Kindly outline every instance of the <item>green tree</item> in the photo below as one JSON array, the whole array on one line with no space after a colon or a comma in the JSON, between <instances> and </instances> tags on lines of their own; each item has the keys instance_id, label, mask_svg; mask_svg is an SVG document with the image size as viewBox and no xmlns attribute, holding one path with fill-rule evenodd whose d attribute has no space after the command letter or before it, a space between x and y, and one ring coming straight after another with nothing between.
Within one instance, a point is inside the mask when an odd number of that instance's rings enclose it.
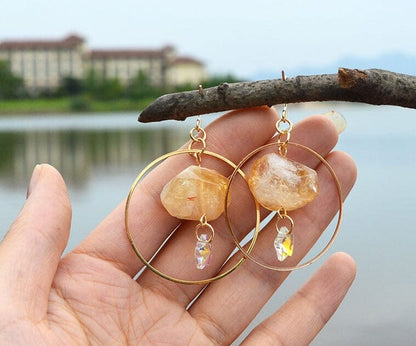
<instances>
[{"instance_id":1,"label":"green tree","mask_svg":"<svg viewBox=\"0 0 416 346\"><path fill-rule=\"evenodd\" d=\"M84 81L84 86L85 92L94 98L104 100L108 100L122 97L123 95L124 89L119 80L115 78L107 78L102 74L98 73L94 70L90 70L87 75Z\"/></svg>"},{"instance_id":2,"label":"green tree","mask_svg":"<svg viewBox=\"0 0 416 346\"><path fill-rule=\"evenodd\" d=\"M156 98L164 93L164 89L161 87L156 87L151 84L149 79L147 75L144 71L140 70L137 74L130 82L126 90L126 95L131 98L135 99L148 98Z\"/></svg>"},{"instance_id":3,"label":"green tree","mask_svg":"<svg viewBox=\"0 0 416 346\"><path fill-rule=\"evenodd\" d=\"M201 82L202 87L205 89L212 87L215 87L223 83L232 83L239 82L242 80L230 74L226 74L224 75L216 75L212 76L205 80ZM193 90L197 89L198 86L194 84L186 83L187 84L178 85L173 88L167 92L179 92Z\"/></svg>"},{"instance_id":4,"label":"green tree","mask_svg":"<svg viewBox=\"0 0 416 346\"><path fill-rule=\"evenodd\" d=\"M23 80L13 74L8 64L4 61L0 61L0 99L6 99L17 98L24 94L24 87Z\"/></svg>"},{"instance_id":5,"label":"green tree","mask_svg":"<svg viewBox=\"0 0 416 346\"><path fill-rule=\"evenodd\" d=\"M97 87L98 81L98 76L96 71L92 69L90 69L87 74L84 80L84 91L92 95L95 91Z\"/></svg>"},{"instance_id":6,"label":"green tree","mask_svg":"<svg viewBox=\"0 0 416 346\"><path fill-rule=\"evenodd\" d=\"M204 88L213 87L223 83L231 83L240 82L241 80L231 74L228 74L224 75L219 75L213 76L209 78L205 81L203 82L203 86Z\"/></svg>"},{"instance_id":7,"label":"green tree","mask_svg":"<svg viewBox=\"0 0 416 346\"><path fill-rule=\"evenodd\" d=\"M83 82L82 80L69 76L63 77L60 83L59 91L58 93L71 96L78 95L82 93L84 89Z\"/></svg>"}]
</instances>

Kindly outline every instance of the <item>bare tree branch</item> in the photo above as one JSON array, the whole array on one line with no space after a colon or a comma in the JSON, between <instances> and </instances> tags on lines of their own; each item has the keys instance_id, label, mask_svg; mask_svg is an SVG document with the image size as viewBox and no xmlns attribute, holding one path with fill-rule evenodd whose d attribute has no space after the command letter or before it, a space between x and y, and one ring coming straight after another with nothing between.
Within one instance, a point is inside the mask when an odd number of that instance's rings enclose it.
<instances>
[{"instance_id":1,"label":"bare tree branch","mask_svg":"<svg viewBox=\"0 0 416 346\"><path fill-rule=\"evenodd\" d=\"M416 108L416 77L377 69L363 70L339 68L338 74L333 74L306 76L300 76L293 78L289 78L285 81L278 79L250 82L230 83L224 83L216 87L203 89L201 94L198 90L164 95L160 97L140 113L139 122L152 122L170 119L183 120L189 116L263 105L271 106L276 104L315 101L340 101L361 102L376 105L394 105L412 108Z\"/></svg>"}]
</instances>

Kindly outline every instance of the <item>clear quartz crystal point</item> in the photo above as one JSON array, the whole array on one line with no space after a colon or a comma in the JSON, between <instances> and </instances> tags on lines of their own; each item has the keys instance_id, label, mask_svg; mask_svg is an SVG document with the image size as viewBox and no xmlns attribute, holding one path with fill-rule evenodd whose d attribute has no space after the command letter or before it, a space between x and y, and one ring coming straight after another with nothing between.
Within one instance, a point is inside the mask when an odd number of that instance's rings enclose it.
<instances>
[{"instance_id":1,"label":"clear quartz crystal point","mask_svg":"<svg viewBox=\"0 0 416 346\"><path fill-rule=\"evenodd\" d=\"M274 246L276 251L277 257L279 261L284 261L285 259L293 254L293 233L289 231L290 230L286 227L284 226L278 229L278 233L276 237L274 242Z\"/></svg>"},{"instance_id":2,"label":"clear quartz crystal point","mask_svg":"<svg viewBox=\"0 0 416 346\"><path fill-rule=\"evenodd\" d=\"M203 269L210 264L211 258L211 243L207 234L202 234L199 238L196 243L195 250L195 255L196 265L197 269Z\"/></svg>"}]
</instances>

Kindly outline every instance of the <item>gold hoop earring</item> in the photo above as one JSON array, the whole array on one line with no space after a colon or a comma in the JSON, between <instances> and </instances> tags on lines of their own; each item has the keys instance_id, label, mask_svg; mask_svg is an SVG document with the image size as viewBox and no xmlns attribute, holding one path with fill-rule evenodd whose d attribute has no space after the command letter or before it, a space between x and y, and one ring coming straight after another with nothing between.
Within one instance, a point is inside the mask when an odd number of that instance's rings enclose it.
<instances>
[{"instance_id":1,"label":"gold hoop earring","mask_svg":"<svg viewBox=\"0 0 416 346\"><path fill-rule=\"evenodd\" d=\"M189 196L181 194L176 188L178 178L180 180L179 185L183 186L189 183L194 184L185 177L188 171L192 170L191 174L202 174L211 175L213 180L221 180L226 179L226 183L216 181L216 190L218 190L218 184L224 184L223 196L217 196L217 203L221 208L221 210L215 207L204 206L194 207L184 213L182 206L175 198L170 202L162 202L169 214L180 219L199 221L195 228L196 243L195 250L195 257L198 269L202 269L209 263L211 248L211 242L214 236L214 228L208 221L218 218L223 212L223 208L226 190L228 187L228 179L222 176L218 172L201 167L202 157L207 156L220 160L230 166L236 173L241 175L246 180L245 174L240 170L235 170L236 166L232 161L219 154L212 152L206 150L206 133L200 126L200 120L198 117L197 126L190 131L191 141L188 148L171 152L161 156L146 166L139 174L136 178L131 187L126 201L125 210L125 226L128 239L136 255L146 267L156 274L163 278L177 283L186 284L206 284L220 279L230 274L242 264L245 259L243 256L234 266L222 273L206 279L198 280L190 280L174 277L163 272L154 267L143 255L136 244L129 225L129 211L131 199L137 186L144 176L155 166L170 157L187 154L192 156L196 159L197 165L190 166L174 177L171 181L166 184L161 193L162 200L169 195L179 197L190 202L201 200L202 196L196 195ZM256 241L256 237L253 237L247 252L250 253ZM192 145L197 143L202 144L202 149L192 149ZM259 209L255 200L256 210ZM259 214L255 218L260 219ZM202 191L196 191L197 194Z\"/></svg>"},{"instance_id":2,"label":"gold hoop earring","mask_svg":"<svg viewBox=\"0 0 416 346\"><path fill-rule=\"evenodd\" d=\"M273 146L280 145L279 141L274 143L270 143L256 149L247 155L236 167L230 178L225 201L224 212L226 220L226 224L235 244L245 257L260 266L271 270L280 271L291 271L303 268L313 263L325 254L334 242L341 225L343 213L343 200L341 186L338 178L335 172L328 162L319 154L310 148L298 143L288 142L287 145L296 147L304 150L316 157L329 171L335 184L338 196L339 204L338 219L332 236L322 251L310 260L295 266L283 267L270 265L261 262L251 255L252 249L249 251L245 250L241 245L236 236L231 223L228 210L228 203L232 183L237 173L248 160L258 153ZM257 239L260 228L260 221L257 217L253 238ZM283 216L284 211L278 210L277 213L280 212L283 218L288 217L290 218L291 228L293 230L293 221L287 214ZM260 215L259 205L257 202L256 207L256 215Z\"/></svg>"},{"instance_id":3,"label":"gold hoop earring","mask_svg":"<svg viewBox=\"0 0 416 346\"><path fill-rule=\"evenodd\" d=\"M290 271L308 266L321 257L333 243L339 231L343 213L343 201L342 192L339 180L334 170L324 158L312 149L301 144L290 142L291 133L293 126L288 117L287 104L284 104L282 115L276 123L277 142L265 145L254 150L245 157L236 167L230 178L226 194L224 209L226 224L235 244L245 257L265 268L278 271ZM258 153L273 146L277 146L277 153L267 154L255 161L247 181L249 188L255 199L260 205L269 210L276 212L277 218L275 226L277 233L274 244L278 261L283 261L288 257L292 256L294 249L294 220L289 216L288 211L300 208L311 202L318 194L318 176L316 171L298 162L287 159L288 146L294 146L310 153L322 163L330 173L336 187L339 201L338 220L333 235L321 252L310 260L302 264L287 267L275 266L260 262L244 249L240 244L231 225L228 209L230 191L231 185L236 175L236 171L241 169L244 164ZM257 219L253 237L258 237L260 225ZM279 227L278 223L286 220L289 222L289 228L285 226ZM286 80L283 70L281 79Z\"/></svg>"}]
</instances>

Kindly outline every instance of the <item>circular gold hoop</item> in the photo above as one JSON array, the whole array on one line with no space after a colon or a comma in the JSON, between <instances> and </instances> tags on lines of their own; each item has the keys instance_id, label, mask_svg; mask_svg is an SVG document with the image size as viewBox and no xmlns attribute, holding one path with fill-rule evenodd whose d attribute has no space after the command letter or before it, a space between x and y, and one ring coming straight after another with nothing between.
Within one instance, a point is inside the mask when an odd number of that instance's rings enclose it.
<instances>
[{"instance_id":1,"label":"circular gold hoop","mask_svg":"<svg viewBox=\"0 0 416 346\"><path fill-rule=\"evenodd\" d=\"M153 272L163 278L178 283L192 285L192 284L199 285L207 284L220 279L230 274L244 262L245 257L241 258L233 267L218 275L207 279L199 280L188 280L172 277L162 272L151 265L144 257L139 250L135 243L129 227L129 210L130 202L136 187L146 173L157 164L173 156L185 154L196 154L200 153L200 149L182 149L165 154L159 157L147 165L139 174L136 178L131 187L126 201L125 210L125 222L126 234L135 253L144 265ZM224 157L216 153L208 151L204 151L203 155L207 155L218 159L226 163L234 169L235 175L238 173L245 179L246 179L244 172L239 169L236 169L237 166L231 161ZM254 235L250 245L246 252L249 254L253 248L258 235ZM260 221L260 209L256 200L254 200L256 207L256 220Z\"/></svg>"},{"instance_id":2,"label":"circular gold hoop","mask_svg":"<svg viewBox=\"0 0 416 346\"><path fill-rule=\"evenodd\" d=\"M288 142L287 145L291 145L304 150L308 152L320 160L325 166L330 173L332 177L336 187L339 199L339 207L337 223L333 234L329 241L322 251L310 260L297 266L279 267L266 264L261 262L251 255L251 253L245 250L240 244L232 228L228 213L228 201L232 182L237 173L246 162L256 154L263 150L275 145L281 145L277 142L273 142L262 146L249 153L236 167L229 179L229 182L226 193L224 215L225 213L226 224L235 244L245 257L264 268L277 271L291 271L303 268L313 263L325 254L334 242L340 228L343 214L343 200L341 186L338 178L335 172L328 162L319 154L310 148L298 143ZM256 220L256 224L253 236L256 240L259 232L260 223L259 220ZM260 208L258 202L255 208ZM259 214L259 210L256 210L256 214Z\"/></svg>"}]
</instances>

